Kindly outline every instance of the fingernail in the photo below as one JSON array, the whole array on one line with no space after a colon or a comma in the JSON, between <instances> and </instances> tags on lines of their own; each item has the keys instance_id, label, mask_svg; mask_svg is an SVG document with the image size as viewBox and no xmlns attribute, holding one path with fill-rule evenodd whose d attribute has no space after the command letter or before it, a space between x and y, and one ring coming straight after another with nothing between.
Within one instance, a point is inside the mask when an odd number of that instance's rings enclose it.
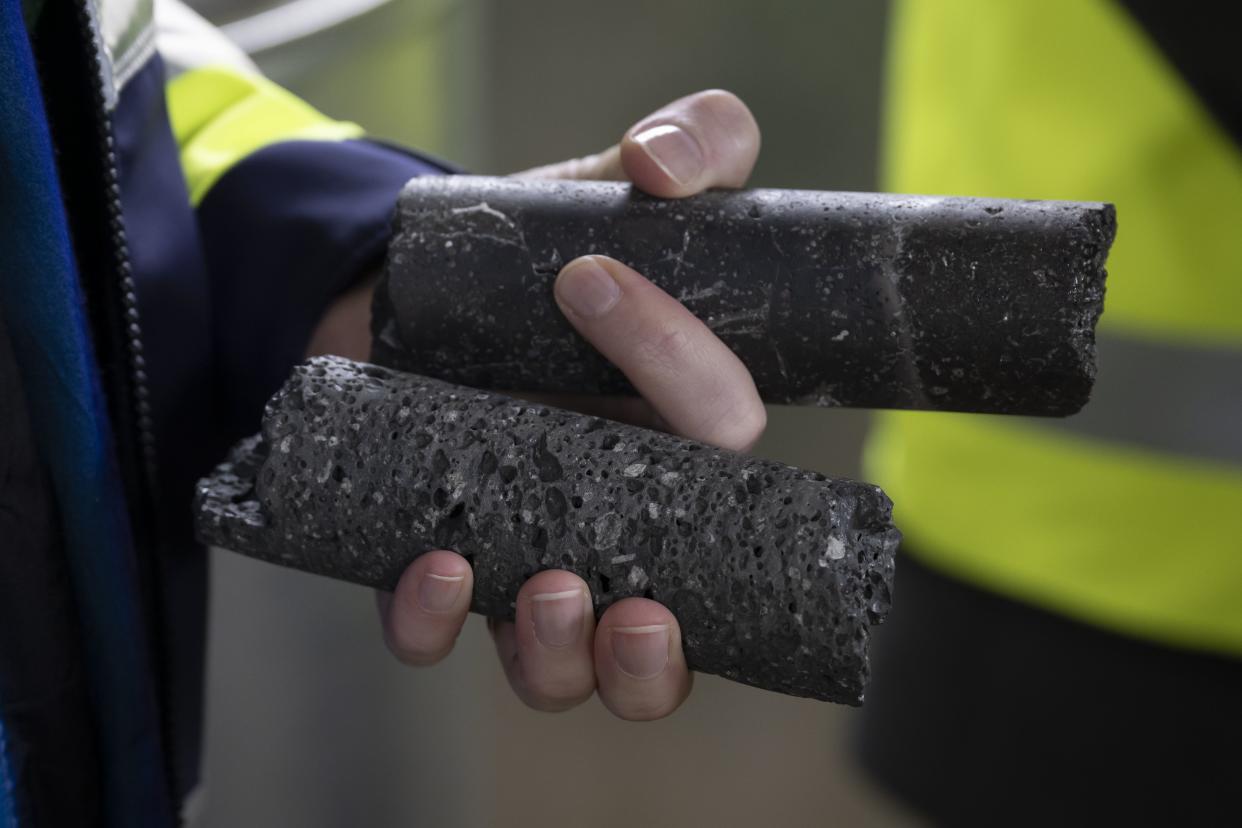
<instances>
[{"instance_id":1,"label":"fingernail","mask_svg":"<svg viewBox=\"0 0 1242 828\"><path fill-rule=\"evenodd\" d=\"M618 666L622 672L635 679L649 679L658 676L664 669L668 661L669 629L667 625L651 625L647 626L613 628L612 634L612 647Z\"/></svg>"},{"instance_id":2,"label":"fingernail","mask_svg":"<svg viewBox=\"0 0 1242 828\"><path fill-rule=\"evenodd\" d=\"M603 315L619 301L621 294L620 287L607 271L590 256L573 261L563 269L555 283L555 291L559 299L577 315L587 318L596 318Z\"/></svg>"},{"instance_id":3,"label":"fingernail","mask_svg":"<svg viewBox=\"0 0 1242 828\"><path fill-rule=\"evenodd\" d=\"M532 596L532 621L536 639L545 646L551 648L562 648L577 640L582 629L585 604L581 588L560 592L539 594Z\"/></svg>"},{"instance_id":4,"label":"fingernail","mask_svg":"<svg viewBox=\"0 0 1242 828\"><path fill-rule=\"evenodd\" d=\"M421 607L426 611L436 613L445 612L454 608L464 580L464 576L445 576L427 572L423 577L418 589L418 600Z\"/></svg>"},{"instance_id":5,"label":"fingernail","mask_svg":"<svg viewBox=\"0 0 1242 828\"><path fill-rule=\"evenodd\" d=\"M665 124L648 128L634 135L633 139L662 170L681 186L691 185L702 173L704 166L703 154L697 141L680 127Z\"/></svg>"}]
</instances>

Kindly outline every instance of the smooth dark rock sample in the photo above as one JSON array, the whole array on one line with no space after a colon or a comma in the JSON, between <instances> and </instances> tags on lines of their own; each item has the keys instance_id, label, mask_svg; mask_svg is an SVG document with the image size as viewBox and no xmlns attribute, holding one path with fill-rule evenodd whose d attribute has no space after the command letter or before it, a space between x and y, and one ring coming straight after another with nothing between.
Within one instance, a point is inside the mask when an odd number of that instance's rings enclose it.
<instances>
[{"instance_id":1,"label":"smooth dark rock sample","mask_svg":"<svg viewBox=\"0 0 1242 828\"><path fill-rule=\"evenodd\" d=\"M870 626L880 622L888 610L898 532L891 523L891 503L878 487L824 476L622 424L337 358L317 358L299 367L267 408L262 434L240 444L229 460L199 484L196 509L200 540L279 564L389 590L412 559L433 548L457 549L471 561L475 574L474 611L512 619L517 590L535 571L568 568L586 579L597 613L624 596L647 596L662 602L678 616L690 667L770 690L853 704L861 703L867 679Z\"/></svg>"},{"instance_id":2,"label":"smooth dark rock sample","mask_svg":"<svg viewBox=\"0 0 1242 828\"><path fill-rule=\"evenodd\" d=\"M464 177L415 178L402 192L383 282L375 295L374 362L476 387L588 393L631 393L630 384L574 331L553 303L552 282L562 265L581 254L607 254L635 268L682 302L720 336L748 366L767 402L1065 416L1085 404L1095 376L1094 327L1103 306L1106 257L1115 232L1115 210L1107 204L769 190L715 191L675 202L646 196L623 184Z\"/></svg>"}]
</instances>

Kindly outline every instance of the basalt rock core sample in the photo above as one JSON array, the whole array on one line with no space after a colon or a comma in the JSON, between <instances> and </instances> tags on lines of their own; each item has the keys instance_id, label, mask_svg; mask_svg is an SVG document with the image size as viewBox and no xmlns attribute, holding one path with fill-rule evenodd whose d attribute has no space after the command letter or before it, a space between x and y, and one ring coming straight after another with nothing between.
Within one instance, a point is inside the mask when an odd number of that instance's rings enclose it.
<instances>
[{"instance_id":1,"label":"basalt rock core sample","mask_svg":"<svg viewBox=\"0 0 1242 828\"><path fill-rule=\"evenodd\" d=\"M1076 412L1088 398L1095 374L1094 327L1103 306L1106 256L1115 233L1115 209L1107 204L771 190L712 191L680 201L651 198L623 184L456 176L417 178L407 185L400 198L384 279L375 295L374 362L476 387L587 393L633 393L627 381L574 331L553 302L552 283L563 264L582 254L607 254L633 267L685 304L743 359L767 402L1063 416Z\"/></svg>"},{"instance_id":2,"label":"basalt rock core sample","mask_svg":"<svg viewBox=\"0 0 1242 828\"><path fill-rule=\"evenodd\" d=\"M859 704L867 681L869 631L888 611L898 533L891 523L891 503L880 489L706 446L674 436L337 358L316 358L299 367L267 407L261 434L244 442L197 489L196 510L200 540L272 562L383 589L392 589L410 560L435 547L459 550L471 561L475 575L473 611L512 619L517 590L533 573L550 567L573 570L587 581L597 613L624 596L646 596L666 604L678 617L690 667L782 693Z\"/></svg>"}]
</instances>

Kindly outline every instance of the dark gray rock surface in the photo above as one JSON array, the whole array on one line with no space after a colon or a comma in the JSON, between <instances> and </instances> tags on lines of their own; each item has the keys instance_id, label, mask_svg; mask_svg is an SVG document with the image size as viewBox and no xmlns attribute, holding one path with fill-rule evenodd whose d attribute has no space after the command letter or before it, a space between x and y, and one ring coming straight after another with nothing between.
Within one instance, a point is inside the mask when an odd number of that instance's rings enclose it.
<instances>
[{"instance_id":1,"label":"dark gray rock surface","mask_svg":"<svg viewBox=\"0 0 1242 828\"><path fill-rule=\"evenodd\" d=\"M456 176L415 178L402 192L383 282L376 294L374 362L475 387L590 393L630 393L630 384L574 331L554 304L551 285L561 266L581 254L607 254L632 266L684 303L740 356L767 402L1063 416L1076 412L1087 400L1095 376L1094 329L1104 299L1104 265L1115 231L1115 210L1107 204L772 190L714 191L679 201L651 198L623 184Z\"/></svg>"},{"instance_id":2,"label":"dark gray rock surface","mask_svg":"<svg viewBox=\"0 0 1242 828\"><path fill-rule=\"evenodd\" d=\"M200 483L195 504L201 541L283 565L389 590L412 559L433 548L456 549L470 560L475 572L474 611L511 619L518 589L530 575L547 568L568 568L587 580L597 612L626 596L648 596L670 607L681 623L685 652L692 668L771 690L852 704L861 703L868 676L869 631L888 611L898 533L891 523L891 502L876 486L840 480L635 427L337 358L317 358L300 367L268 405L261 435L239 444L228 461Z\"/></svg>"}]
</instances>

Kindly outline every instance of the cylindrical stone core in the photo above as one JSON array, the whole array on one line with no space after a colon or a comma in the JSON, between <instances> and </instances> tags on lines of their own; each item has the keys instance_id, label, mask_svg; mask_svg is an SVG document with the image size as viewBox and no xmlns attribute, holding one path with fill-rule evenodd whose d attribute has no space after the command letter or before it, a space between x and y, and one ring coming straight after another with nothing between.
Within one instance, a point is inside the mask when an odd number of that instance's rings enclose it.
<instances>
[{"instance_id":1,"label":"cylindrical stone core","mask_svg":"<svg viewBox=\"0 0 1242 828\"><path fill-rule=\"evenodd\" d=\"M316 358L299 367L267 408L261 435L240 444L227 462L199 484L196 509L200 540L286 566L389 590L412 559L435 547L457 550L473 564L475 582L472 610L494 617L512 618L518 589L533 573L550 568L569 569L587 581L597 613L625 596L646 596L667 605L678 618L690 667L786 694L859 704L867 682L869 631L888 611L898 533L891 521L891 503L878 487L809 472L627 425L337 358Z\"/></svg>"},{"instance_id":2,"label":"cylindrical stone core","mask_svg":"<svg viewBox=\"0 0 1242 828\"><path fill-rule=\"evenodd\" d=\"M1094 327L1103 305L1106 256L1115 233L1115 209L1107 204L772 190L713 191L682 200L653 199L624 184L457 176L417 178L406 186L400 199L383 281L375 295L373 360L381 364L476 387L583 393L633 393L628 381L573 330L553 301L552 283L564 263L584 254L606 254L636 268L700 317L747 365L767 402L1061 416L1073 414L1087 401L1095 374Z\"/></svg>"}]
</instances>

